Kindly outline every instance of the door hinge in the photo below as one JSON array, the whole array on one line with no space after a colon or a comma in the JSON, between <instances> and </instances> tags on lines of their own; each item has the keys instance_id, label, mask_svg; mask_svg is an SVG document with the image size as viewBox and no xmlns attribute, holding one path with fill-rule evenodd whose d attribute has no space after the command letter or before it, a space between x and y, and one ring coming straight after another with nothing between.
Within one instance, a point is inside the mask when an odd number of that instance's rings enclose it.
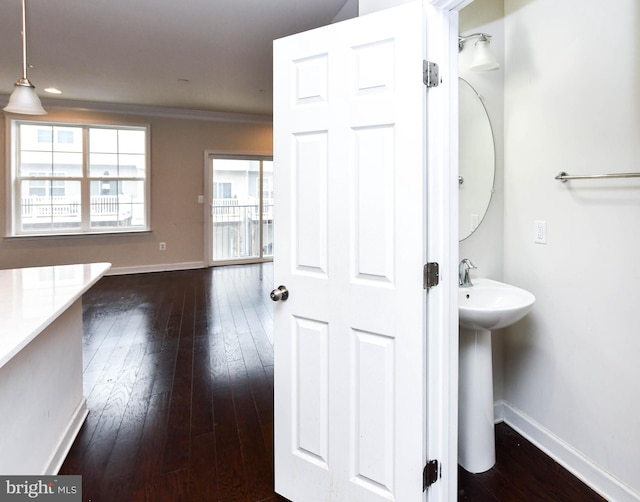
<instances>
[{"instance_id":1,"label":"door hinge","mask_svg":"<svg viewBox=\"0 0 640 502\"><path fill-rule=\"evenodd\" d=\"M424 267L423 274L424 272L424 289L429 289L439 284L439 264L436 262L428 262Z\"/></svg>"},{"instance_id":2,"label":"door hinge","mask_svg":"<svg viewBox=\"0 0 640 502\"><path fill-rule=\"evenodd\" d=\"M433 484L441 477L440 466L438 460L431 460L425 465L423 472L423 491L424 491Z\"/></svg>"},{"instance_id":3,"label":"door hinge","mask_svg":"<svg viewBox=\"0 0 640 502\"><path fill-rule=\"evenodd\" d=\"M439 66L435 63L423 60L423 82L428 88L433 87L437 87L440 82L439 70Z\"/></svg>"}]
</instances>

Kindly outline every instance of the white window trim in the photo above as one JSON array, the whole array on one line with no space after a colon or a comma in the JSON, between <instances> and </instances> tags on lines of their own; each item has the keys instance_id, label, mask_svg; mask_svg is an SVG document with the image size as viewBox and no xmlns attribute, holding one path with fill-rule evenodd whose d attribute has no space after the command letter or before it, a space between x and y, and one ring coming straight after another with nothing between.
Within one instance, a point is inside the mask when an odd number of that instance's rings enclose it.
<instances>
[{"instance_id":1,"label":"white window trim","mask_svg":"<svg viewBox=\"0 0 640 502\"><path fill-rule=\"evenodd\" d=\"M79 120L52 121L35 117L26 119L5 116L5 158L6 195L5 210L5 238L12 238L55 237L125 234L136 234L149 233L152 227L151 217L151 129L149 124L133 123L115 123L111 121L94 121L90 122ZM82 185L82 190L90 195L90 182L94 179L88 176L87 167L88 146L86 130L92 127L104 128L131 129L138 128L145 129L145 188L144 201L145 225L138 227L127 227L115 228L111 227L101 230L89 227L89 206L82 206L82 215L83 229L57 230L49 230L34 232L22 231L20 213L16 196L19 192L16 184L20 182L16 176L18 151L14 148L18 125L23 123L36 124L41 123L46 126L73 127L82 127L84 139L83 154L83 178L74 177L64 178L69 181L80 180ZM116 178L125 181L130 178ZM138 177L134 181L141 181Z\"/></svg>"}]
</instances>

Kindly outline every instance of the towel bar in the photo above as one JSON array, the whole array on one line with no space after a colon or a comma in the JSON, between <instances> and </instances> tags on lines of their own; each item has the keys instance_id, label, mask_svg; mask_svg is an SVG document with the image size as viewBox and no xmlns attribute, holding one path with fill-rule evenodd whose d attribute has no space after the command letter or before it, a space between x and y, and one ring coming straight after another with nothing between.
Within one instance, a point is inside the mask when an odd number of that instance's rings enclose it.
<instances>
[{"instance_id":1,"label":"towel bar","mask_svg":"<svg viewBox=\"0 0 640 502\"><path fill-rule=\"evenodd\" d=\"M629 178L640 177L640 173L618 173L604 174L582 175L571 175L565 172L560 172L554 179L561 180L564 184L567 180L574 179L593 179L616 178Z\"/></svg>"}]
</instances>

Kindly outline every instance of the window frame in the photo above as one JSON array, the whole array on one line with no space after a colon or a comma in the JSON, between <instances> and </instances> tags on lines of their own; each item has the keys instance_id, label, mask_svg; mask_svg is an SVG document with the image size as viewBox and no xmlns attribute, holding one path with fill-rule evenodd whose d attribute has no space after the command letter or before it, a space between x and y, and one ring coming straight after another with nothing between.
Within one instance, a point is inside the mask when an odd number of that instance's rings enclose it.
<instances>
[{"instance_id":1,"label":"window frame","mask_svg":"<svg viewBox=\"0 0 640 502\"><path fill-rule=\"evenodd\" d=\"M150 143L151 129L149 124L67 120L63 121L42 120L35 118L20 118L6 117L6 192L6 214L5 237L50 237L147 233L151 231L151 152ZM21 194L23 181L34 181L34 177L19 175L19 162L21 149L20 140L20 128L23 124L36 126L81 128L82 138L82 171L80 176L69 176L61 177L53 175L49 177L37 177L42 181L63 181L79 182L81 197L81 215L79 228L54 228L27 230L22 229L22 217ZM93 128L144 131L144 177L110 176L108 181L125 182L129 181L142 182L144 207L142 211L144 221L142 226L110 226L106 227L92 226L90 207L91 203L91 184L106 178L91 176L89 159L91 154L89 147L89 130ZM52 141L57 141L52 130Z\"/></svg>"},{"instance_id":2,"label":"window frame","mask_svg":"<svg viewBox=\"0 0 640 502\"><path fill-rule=\"evenodd\" d=\"M260 243L258 247L260 251L259 256L241 257L215 258L214 241L215 237L214 206L214 185L216 177L214 164L216 160L260 161L260 179L264 174L264 163L269 162L273 165L273 153L251 153L223 152L207 150L204 157L205 200L208 201L204 213L205 219L204 252L207 265L211 267L239 264L261 263L273 261L273 244L269 253L265 253L264 234L264 199L262 195L262 182L258 190L260 194L258 206L260 215ZM271 220L273 226L273 214Z\"/></svg>"}]
</instances>

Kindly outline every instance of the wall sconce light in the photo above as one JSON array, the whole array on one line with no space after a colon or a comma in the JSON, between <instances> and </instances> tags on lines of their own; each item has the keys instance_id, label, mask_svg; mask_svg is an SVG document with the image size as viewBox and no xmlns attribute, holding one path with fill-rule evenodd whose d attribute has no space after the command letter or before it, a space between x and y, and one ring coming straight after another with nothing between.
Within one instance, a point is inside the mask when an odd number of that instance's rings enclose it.
<instances>
[{"instance_id":1,"label":"wall sconce light","mask_svg":"<svg viewBox=\"0 0 640 502\"><path fill-rule=\"evenodd\" d=\"M8 103L4 110L12 113L34 115L42 115L47 113L42 106L40 100L35 91L35 86L27 79L27 56L26 33L26 17L25 0L22 0L22 49L23 69L22 78L17 81L14 86L14 90L11 95Z\"/></svg>"},{"instance_id":2,"label":"wall sconce light","mask_svg":"<svg viewBox=\"0 0 640 502\"><path fill-rule=\"evenodd\" d=\"M491 35L480 33L476 33L471 35L458 37L459 43L459 52L463 49L465 43L471 40L477 39L474 45L474 52L472 61L470 67L471 70L480 71L497 70L500 66L490 46Z\"/></svg>"}]
</instances>

